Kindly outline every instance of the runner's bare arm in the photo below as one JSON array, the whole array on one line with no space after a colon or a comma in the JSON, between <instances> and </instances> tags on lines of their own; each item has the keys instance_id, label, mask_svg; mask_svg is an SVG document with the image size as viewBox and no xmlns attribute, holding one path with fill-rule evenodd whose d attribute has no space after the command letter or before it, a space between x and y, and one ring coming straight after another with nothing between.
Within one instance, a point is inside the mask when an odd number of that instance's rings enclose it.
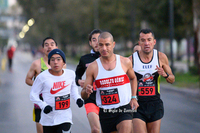
<instances>
[{"instance_id":1,"label":"runner's bare arm","mask_svg":"<svg viewBox=\"0 0 200 133\"><path fill-rule=\"evenodd\" d=\"M33 77L37 76L39 74L37 74L38 60L35 60L31 65L26 77L25 81L27 85L32 86L34 81L33 82Z\"/></svg>"},{"instance_id":2,"label":"runner's bare arm","mask_svg":"<svg viewBox=\"0 0 200 133\"><path fill-rule=\"evenodd\" d=\"M175 76L173 74L168 62L168 58L167 57L164 53L160 52L159 53L159 57L160 67L157 66L156 70L158 70L158 74L164 77L168 77L166 78L165 78L167 82L172 84L173 83L175 82Z\"/></svg>"},{"instance_id":3,"label":"runner's bare arm","mask_svg":"<svg viewBox=\"0 0 200 133\"><path fill-rule=\"evenodd\" d=\"M92 64L94 63L90 64L86 70L86 78L83 88L81 92L81 96L85 101L88 97L89 99L90 94L93 92L92 88L93 90L92 82L93 84L94 77L94 73L95 69L94 68L94 64Z\"/></svg>"},{"instance_id":4,"label":"runner's bare arm","mask_svg":"<svg viewBox=\"0 0 200 133\"><path fill-rule=\"evenodd\" d=\"M83 88L85 80L83 80L79 79L78 82L79 85Z\"/></svg>"},{"instance_id":5,"label":"runner's bare arm","mask_svg":"<svg viewBox=\"0 0 200 133\"><path fill-rule=\"evenodd\" d=\"M124 58L123 61L123 68L125 71L124 67L126 67L126 71L127 69L126 73L129 78L131 86L132 95L130 96L136 96L137 94L137 78L134 71L132 67L132 63L131 62L128 58ZM139 106L137 100L134 98L132 100L131 98L130 104L133 109L133 105L135 109L136 110Z\"/></svg>"},{"instance_id":6,"label":"runner's bare arm","mask_svg":"<svg viewBox=\"0 0 200 133\"><path fill-rule=\"evenodd\" d=\"M131 61L132 64L132 55L131 55L128 57Z\"/></svg>"}]
</instances>

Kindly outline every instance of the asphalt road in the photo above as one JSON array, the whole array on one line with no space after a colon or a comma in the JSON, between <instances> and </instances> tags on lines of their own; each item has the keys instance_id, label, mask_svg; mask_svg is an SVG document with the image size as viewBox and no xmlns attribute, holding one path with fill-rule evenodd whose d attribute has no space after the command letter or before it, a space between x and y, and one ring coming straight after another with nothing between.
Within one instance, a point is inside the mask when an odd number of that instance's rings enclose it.
<instances>
[{"instance_id":1,"label":"asphalt road","mask_svg":"<svg viewBox=\"0 0 200 133\"><path fill-rule=\"evenodd\" d=\"M26 74L33 60L30 54L22 52L16 51L13 64L13 73L10 73L6 67L5 71L0 70L0 133L36 133L35 124L32 120L32 116L33 104L29 99L29 95L31 87L25 84L25 80ZM180 91L180 89L175 88L172 86L166 86L162 85L161 90L161 97L164 103L165 113L164 117L161 124L161 133L200 133L200 102L199 91L192 91L188 90ZM71 106L73 114L73 118L72 133L89 133L90 129L88 121L86 115L84 107L78 108L73 100L72 101ZM68 64L67 67L74 70L76 66Z\"/></svg>"}]
</instances>

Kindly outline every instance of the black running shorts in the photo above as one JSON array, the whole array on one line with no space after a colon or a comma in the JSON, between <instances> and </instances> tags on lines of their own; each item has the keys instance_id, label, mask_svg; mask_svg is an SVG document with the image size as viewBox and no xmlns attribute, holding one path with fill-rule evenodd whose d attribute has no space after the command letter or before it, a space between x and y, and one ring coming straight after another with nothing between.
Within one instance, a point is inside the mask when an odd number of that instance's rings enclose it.
<instances>
[{"instance_id":1,"label":"black running shorts","mask_svg":"<svg viewBox=\"0 0 200 133\"><path fill-rule=\"evenodd\" d=\"M52 126L43 126L43 133L59 133L70 132L71 130L71 123L63 123L58 125Z\"/></svg>"},{"instance_id":2,"label":"black running shorts","mask_svg":"<svg viewBox=\"0 0 200 133\"><path fill-rule=\"evenodd\" d=\"M153 101L148 101L142 102L138 101L139 105L138 109L137 107L137 112L134 112L133 114L133 118L138 118L146 122L146 123L153 122L160 119L164 116L164 109L163 102L160 98L159 100Z\"/></svg>"},{"instance_id":3,"label":"black running shorts","mask_svg":"<svg viewBox=\"0 0 200 133\"><path fill-rule=\"evenodd\" d=\"M41 115L41 109L35 109L34 107L33 112L33 121L38 122L40 121Z\"/></svg>"},{"instance_id":4,"label":"black running shorts","mask_svg":"<svg viewBox=\"0 0 200 133\"><path fill-rule=\"evenodd\" d=\"M131 108L130 104L128 104L123 106L122 106L118 108L112 109L104 109L100 108L100 110L99 114L101 126L103 133L109 133L113 131L117 131L116 126L121 122L125 120L132 120L133 109L132 111Z\"/></svg>"}]
</instances>

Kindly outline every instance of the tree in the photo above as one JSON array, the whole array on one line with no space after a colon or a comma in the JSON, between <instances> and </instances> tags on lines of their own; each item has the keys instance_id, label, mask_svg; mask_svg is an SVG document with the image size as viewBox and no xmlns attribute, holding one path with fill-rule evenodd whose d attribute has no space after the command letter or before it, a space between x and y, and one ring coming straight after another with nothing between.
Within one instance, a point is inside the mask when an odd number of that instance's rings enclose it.
<instances>
[{"instance_id":1,"label":"tree","mask_svg":"<svg viewBox=\"0 0 200 133\"><path fill-rule=\"evenodd\" d=\"M195 44L195 53L194 51L195 55L195 64L198 65L199 65L199 58L198 54L200 53L200 37L199 39L200 33L200 2L197 0L193 0L193 5L194 21L194 36L195 40L194 38L195 42L194 40Z\"/></svg>"},{"instance_id":2,"label":"tree","mask_svg":"<svg viewBox=\"0 0 200 133\"><path fill-rule=\"evenodd\" d=\"M200 9L199 11L200 7L200 1L197 0L193 0L193 6L194 22L194 26L193 24L194 28L194 42L195 46L194 44L195 48L194 54L195 58L195 66L197 66L199 71L199 77L200 75L200 68L199 70L200 66Z\"/></svg>"},{"instance_id":3,"label":"tree","mask_svg":"<svg viewBox=\"0 0 200 133\"><path fill-rule=\"evenodd\" d=\"M87 34L85 34L90 32L92 28L92 10L91 6L93 4L89 1L75 0L77 1L71 0L64 1L62 0L48 0L48 2L45 0L38 0L32 1L22 0L18 0L19 4L20 3L24 10L24 15L27 16L27 20L30 16L34 18L36 22L34 26L34 27L30 33L32 33L30 37L25 37L30 41L33 36L35 36L34 39L39 40L43 40L41 39L45 36L51 36L55 38L60 45L60 42L63 46L67 44L81 42L83 41L83 37L87 39Z\"/></svg>"},{"instance_id":4,"label":"tree","mask_svg":"<svg viewBox=\"0 0 200 133\"><path fill-rule=\"evenodd\" d=\"M114 2L109 0L101 0L99 4L100 5L99 10L99 11L100 28L103 29L104 29L112 33L115 38L119 38L121 37L126 39L130 38L130 32L131 27L130 20L131 17L130 16L131 9L130 8L130 0L119 0Z\"/></svg>"},{"instance_id":5,"label":"tree","mask_svg":"<svg viewBox=\"0 0 200 133\"><path fill-rule=\"evenodd\" d=\"M134 6L130 5L133 0L120 0L116 1L104 0L98 1L98 7L94 7L94 0L48 0L48 2L45 0L36 0L32 1L24 0L17 0L24 9L24 13L27 17L27 20L33 17L36 22L33 26L28 33L26 38L33 44L38 40L42 40L46 36L51 36L55 38L60 43L64 46L72 44L81 44L87 42L87 34L94 28L94 8L98 8L99 17L98 15L99 25L99 29L110 31L114 35L115 41L120 39L124 41L128 40L132 40L133 36L132 37L133 32L131 30L133 27L131 21L132 17L131 16L131 8L134 7L134 20L134 30L138 33L141 28L141 23L144 22L148 23L148 27L153 29L156 35L157 39L169 37L169 4L168 0L157 0L151 1L147 0L139 1L134 1ZM179 40L182 38L186 38L189 36L193 36L193 31L192 24L193 26L192 4L191 0L174 0L174 23L175 39Z\"/></svg>"}]
</instances>

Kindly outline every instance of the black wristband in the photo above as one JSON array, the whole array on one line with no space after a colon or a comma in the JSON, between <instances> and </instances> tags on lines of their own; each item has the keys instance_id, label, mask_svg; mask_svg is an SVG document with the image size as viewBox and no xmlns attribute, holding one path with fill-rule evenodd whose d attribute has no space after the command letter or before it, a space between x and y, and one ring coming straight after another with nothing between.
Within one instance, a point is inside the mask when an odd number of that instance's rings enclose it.
<instances>
[{"instance_id":1,"label":"black wristband","mask_svg":"<svg viewBox=\"0 0 200 133\"><path fill-rule=\"evenodd\" d=\"M165 78L165 79L169 77L169 75L166 71L167 76L163 78Z\"/></svg>"}]
</instances>

